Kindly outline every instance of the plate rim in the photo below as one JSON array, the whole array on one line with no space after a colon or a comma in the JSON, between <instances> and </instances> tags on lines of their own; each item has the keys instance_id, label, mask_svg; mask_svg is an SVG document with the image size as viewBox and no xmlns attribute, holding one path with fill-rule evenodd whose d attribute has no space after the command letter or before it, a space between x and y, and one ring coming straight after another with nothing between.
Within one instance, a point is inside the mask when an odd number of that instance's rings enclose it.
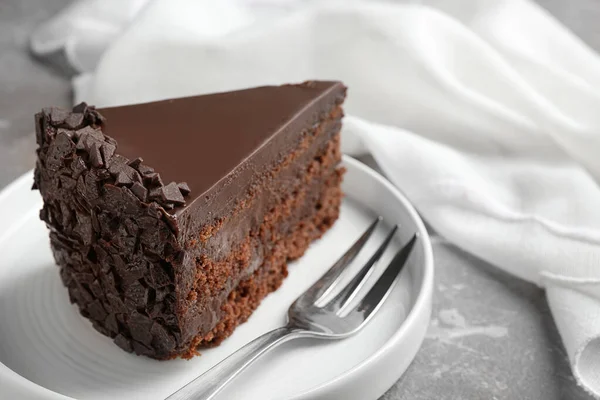
<instances>
[{"instance_id":1,"label":"plate rim","mask_svg":"<svg viewBox=\"0 0 600 400\"><path fill-rule=\"evenodd\" d=\"M418 323L419 314L427 313L427 324L429 324L433 291L434 275L434 264L433 251L429 235L425 226L417 211L402 191L395 186L381 174L362 162L344 154L342 158L343 165L359 170L380 183L398 199L405 209L409 216L415 224L424 254L423 277L413 305L398 329L394 332L381 348L362 361L343 373L328 381L293 396L290 400L299 400L315 398L326 398L337 390L336 388L347 386L354 380L358 380L362 372L374 367L378 363L384 362L383 358L390 350L396 347L411 327ZM20 375L8 367L0 361L0 381L4 382L7 390L14 389L16 394L39 399L52 400L73 400L73 398L51 390ZM3 202L30 181L33 174L33 170L29 170L0 190L0 209ZM7 227L8 231L20 224L22 218L11 223ZM0 242L5 241L8 235L0 235ZM421 345L424 337L418 339ZM414 355L410 361L414 361Z\"/></svg>"}]
</instances>

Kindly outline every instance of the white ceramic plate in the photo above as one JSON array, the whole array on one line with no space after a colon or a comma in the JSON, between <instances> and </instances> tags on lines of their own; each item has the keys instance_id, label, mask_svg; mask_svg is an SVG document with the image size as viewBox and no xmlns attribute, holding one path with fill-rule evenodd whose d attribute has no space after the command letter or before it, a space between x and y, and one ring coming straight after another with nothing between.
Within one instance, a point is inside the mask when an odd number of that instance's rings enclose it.
<instances>
[{"instance_id":1,"label":"white ceramic plate","mask_svg":"<svg viewBox=\"0 0 600 400\"><path fill-rule=\"evenodd\" d=\"M160 362L123 352L107 338L96 332L69 302L67 292L63 287L48 244L47 230L38 217L41 200L39 193L30 191L32 173L24 175L0 193L0 333L0 397L15 399L163 399L253 338L284 323L287 309L293 300L329 268L378 214L383 216L388 227L382 226L353 265L358 268L392 224L399 224L400 230L397 240L378 265L383 268L394 252L416 231L419 238L405 269L392 294L372 321L356 336L340 341L296 340L283 345L247 370L217 398L222 399L333 399L360 400L377 399L400 378L414 357L423 340L430 317L433 276L433 257L427 233L416 212L402 194L377 173L358 161L345 157L346 174L343 187L346 194L339 221L321 240L313 244L305 255L291 266L289 275L280 289L266 298L248 322L238 327L233 335L216 348L203 351L203 355L190 361L178 360Z\"/></svg>"}]
</instances>

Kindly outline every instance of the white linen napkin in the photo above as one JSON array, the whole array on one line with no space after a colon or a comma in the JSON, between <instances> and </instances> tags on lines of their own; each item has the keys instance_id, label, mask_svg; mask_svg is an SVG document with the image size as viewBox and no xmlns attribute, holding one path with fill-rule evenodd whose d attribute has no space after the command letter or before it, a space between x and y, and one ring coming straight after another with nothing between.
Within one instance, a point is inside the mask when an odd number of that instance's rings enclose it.
<instances>
[{"instance_id":1,"label":"white linen napkin","mask_svg":"<svg viewBox=\"0 0 600 400\"><path fill-rule=\"evenodd\" d=\"M76 80L77 98L101 106L125 104L260 85L298 82L308 79L340 79L349 87L343 138L346 153L370 152L388 177L407 195L430 226L455 244L517 276L543 286L578 382L593 395L600 396L600 188L600 58L538 6L526 0L492 0L420 1L409 4L367 1L338 2L268 1L153 0L138 14L128 13L115 32L127 27L102 55L96 68L78 68L90 74ZM76 37L92 42L97 30L85 30L86 22L100 17L80 12ZM86 58L84 51L69 56Z\"/></svg>"}]
</instances>

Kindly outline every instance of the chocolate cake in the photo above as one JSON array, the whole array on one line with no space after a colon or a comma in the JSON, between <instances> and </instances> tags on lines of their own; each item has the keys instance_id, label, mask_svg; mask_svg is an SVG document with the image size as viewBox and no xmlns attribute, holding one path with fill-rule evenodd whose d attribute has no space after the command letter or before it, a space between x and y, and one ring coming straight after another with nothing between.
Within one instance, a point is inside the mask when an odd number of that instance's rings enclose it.
<instances>
[{"instance_id":1,"label":"chocolate cake","mask_svg":"<svg viewBox=\"0 0 600 400\"><path fill-rule=\"evenodd\" d=\"M312 81L297 85L258 88L111 108L97 109L82 103L69 111L49 107L36 115L37 159L34 187L40 190L45 204L39 215L50 229L50 244L71 300L100 333L111 337L123 350L158 359L193 356L199 347L218 344L252 313L267 294L277 289L287 274L287 262L301 256L313 240L321 236L337 219L341 200L340 133L345 87L340 83Z\"/></svg>"}]
</instances>

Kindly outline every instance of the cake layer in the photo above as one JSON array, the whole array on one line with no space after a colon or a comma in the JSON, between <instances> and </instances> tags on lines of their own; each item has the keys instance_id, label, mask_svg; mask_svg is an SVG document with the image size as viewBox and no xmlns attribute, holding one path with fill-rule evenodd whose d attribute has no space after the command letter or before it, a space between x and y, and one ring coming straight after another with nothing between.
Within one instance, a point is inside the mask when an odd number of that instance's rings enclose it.
<instances>
[{"instance_id":1,"label":"cake layer","mask_svg":"<svg viewBox=\"0 0 600 400\"><path fill-rule=\"evenodd\" d=\"M339 143L340 119L342 115L340 106L334 106L327 118L305 133L304 139L293 152L289 153L287 162L283 162L274 167L263 186L254 190L252 195L225 219L219 220L210 235L204 234L203 238L191 241L196 245L187 247L187 253L201 269L195 268L193 281L188 296L180 296L184 311L180 320L182 345L193 337L210 331L221 317L220 310L230 291L244 278L250 276L261 263L268 249L264 250L262 245L251 243L252 253L246 253L246 258L234 257L239 248L245 244L250 236L256 238L262 233L265 218L269 218L270 211L285 201L303 191L303 187L322 183L312 181L316 179L325 179L334 171L341 158ZM281 221L281 228L275 234L284 237L287 233L286 227L292 227L296 222L293 215L288 221ZM320 193L320 187L316 187L312 193Z\"/></svg>"},{"instance_id":2,"label":"cake layer","mask_svg":"<svg viewBox=\"0 0 600 400\"><path fill-rule=\"evenodd\" d=\"M342 169L329 169L324 164L336 165L339 158L330 152L322 160L324 168L320 170L314 169L306 175L310 183L300 188L269 212L261 226L258 234L248 236L242 245L232 252L224 264L238 262L245 264L254 259L262 260L260 266L253 271L251 275L237 284L220 306L219 321L208 333L199 333L192 341L187 352L182 355L186 358L196 354L198 347L217 345L232 333L239 324L245 322L265 296L279 287L287 275L287 263L302 256L312 241L322 236L338 217L342 194L340 187L342 175ZM200 260L197 266L198 270L204 271L219 268L219 263L213 263L208 260Z\"/></svg>"}]
</instances>

